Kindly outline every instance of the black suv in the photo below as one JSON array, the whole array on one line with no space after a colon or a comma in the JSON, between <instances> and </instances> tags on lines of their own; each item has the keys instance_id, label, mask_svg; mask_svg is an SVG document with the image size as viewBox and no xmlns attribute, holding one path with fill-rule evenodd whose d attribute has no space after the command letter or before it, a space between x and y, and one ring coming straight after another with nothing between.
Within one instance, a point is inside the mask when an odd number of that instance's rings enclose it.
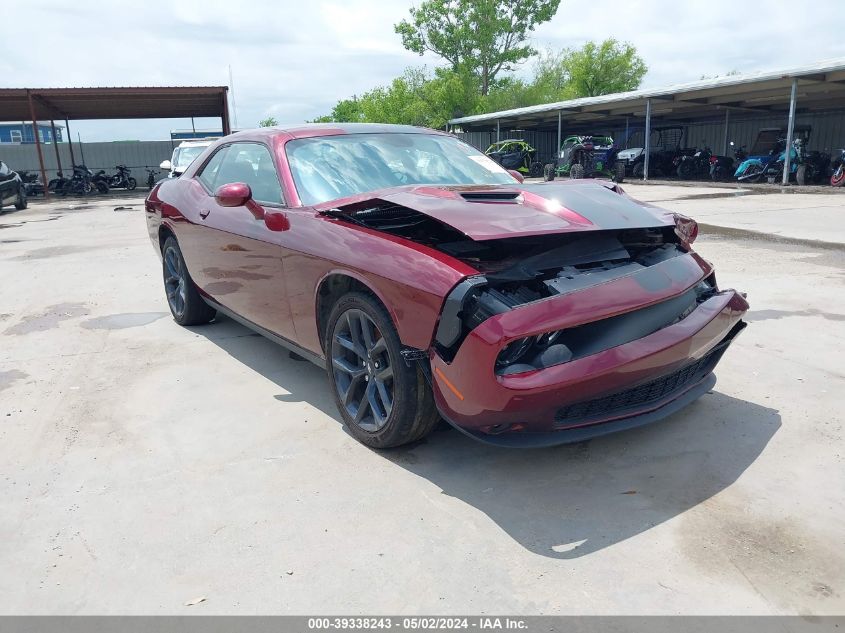
<instances>
[{"instance_id":1,"label":"black suv","mask_svg":"<svg viewBox=\"0 0 845 633\"><path fill-rule=\"evenodd\" d=\"M10 169L3 161L0 161L0 212L2 212L3 207L14 204L15 208L19 210L26 209L27 205L26 191L22 180L18 174Z\"/></svg>"}]
</instances>

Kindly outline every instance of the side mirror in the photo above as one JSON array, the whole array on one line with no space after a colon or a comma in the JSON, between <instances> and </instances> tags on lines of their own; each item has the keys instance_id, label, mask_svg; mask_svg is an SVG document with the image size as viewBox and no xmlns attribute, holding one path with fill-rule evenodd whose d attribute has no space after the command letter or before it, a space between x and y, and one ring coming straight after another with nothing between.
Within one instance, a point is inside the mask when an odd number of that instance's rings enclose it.
<instances>
[{"instance_id":1,"label":"side mirror","mask_svg":"<svg viewBox=\"0 0 845 633\"><path fill-rule=\"evenodd\" d=\"M509 169L508 172L511 176L515 178L519 183L523 183L524 182L524 178L522 174L518 171L517 170Z\"/></svg>"},{"instance_id":2,"label":"side mirror","mask_svg":"<svg viewBox=\"0 0 845 633\"><path fill-rule=\"evenodd\" d=\"M172 165L170 160L164 160L159 164L160 169L169 171L172 169Z\"/></svg>"},{"instance_id":3,"label":"side mirror","mask_svg":"<svg viewBox=\"0 0 845 633\"><path fill-rule=\"evenodd\" d=\"M262 206L253 199L251 189L248 184L240 182L221 185L214 193L215 202L222 207L245 207L253 216L257 220L263 220L268 228L273 231L284 231L290 228L289 222L284 213L274 212L267 213Z\"/></svg>"},{"instance_id":4,"label":"side mirror","mask_svg":"<svg viewBox=\"0 0 845 633\"><path fill-rule=\"evenodd\" d=\"M252 198L252 193L249 185L241 182L235 182L222 185L216 189L214 196L217 204L223 207L236 207L245 206Z\"/></svg>"}]
</instances>

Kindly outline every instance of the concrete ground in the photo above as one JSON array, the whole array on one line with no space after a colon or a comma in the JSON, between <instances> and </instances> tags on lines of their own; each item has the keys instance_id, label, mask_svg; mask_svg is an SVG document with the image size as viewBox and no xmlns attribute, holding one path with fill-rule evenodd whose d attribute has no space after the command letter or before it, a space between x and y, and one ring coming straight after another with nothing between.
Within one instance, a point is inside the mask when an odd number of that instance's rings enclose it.
<instances>
[{"instance_id":1,"label":"concrete ground","mask_svg":"<svg viewBox=\"0 0 845 633\"><path fill-rule=\"evenodd\" d=\"M749 326L720 364L716 389L662 423L578 445L531 451L494 449L443 429L411 448L377 453L355 442L341 427L322 372L228 319L203 327L181 329L168 316L158 261L146 236L141 199L40 203L0 218L0 613L145 614L485 613L506 614L833 614L845 611L845 470L842 403L845 374L841 343L845 337L845 246L808 244L806 238L842 242L841 219L823 237L802 232L845 198L820 194L806 201L801 194L693 199L689 188L625 185L633 195L705 219L711 225L696 247L717 265L719 282L749 292ZM779 241L734 231L738 228L787 236Z\"/></svg>"}]
</instances>

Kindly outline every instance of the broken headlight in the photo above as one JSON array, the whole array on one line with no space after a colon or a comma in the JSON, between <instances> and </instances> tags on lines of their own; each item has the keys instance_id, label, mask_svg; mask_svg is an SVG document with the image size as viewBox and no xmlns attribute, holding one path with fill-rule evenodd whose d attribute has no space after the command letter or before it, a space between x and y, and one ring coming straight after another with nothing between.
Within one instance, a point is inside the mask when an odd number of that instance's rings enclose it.
<instances>
[{"instance_id":1,"label":"broken headlight","mask_svg":"<svg viewBox=\"0 0 845 633\"><path fill-rule=\"evenodd\" d=\"M563 331L553 331L530 337L520 338L508 344L499 354L496 361L496 373L500 375L508 375L540 369L567 362L572 359L572 353L566 345L556 342L561 336Z\"/></svg>"}]
</instances>

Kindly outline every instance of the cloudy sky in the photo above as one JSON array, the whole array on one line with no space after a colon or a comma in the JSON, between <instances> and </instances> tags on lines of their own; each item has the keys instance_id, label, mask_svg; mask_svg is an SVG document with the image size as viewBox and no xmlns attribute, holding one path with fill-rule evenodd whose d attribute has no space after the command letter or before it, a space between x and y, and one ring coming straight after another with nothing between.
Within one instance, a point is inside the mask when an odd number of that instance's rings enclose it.
<instances>
[{"instance_id":1,"label":"cloudy sky","mask_svg":"<svg viewBox=\"0 0 845 633\"><path fill-rule=\"evenodd\" d=\"M32 0L6 3L0 42L0 87L22 87L214 85L228 84L228 66L233 70L238 125L245 129L270 114L282 122L300 122L328 112L335 101L389 81L409 65L438 65L437 57L420 57L405 51L392 29L414 3L403 0L241 0L237 2L213 0L145 0L123 3L76 0ZM787 68L845 55L845 9L841 0L738 2L734 0L604 0L597 2L562 0L557 16L533 33L536 48L579 46L589 39L600 40L611 36L634 43L650 68L643 87L654 87L698 79L703 74ZM80 132L84 141L169 138L169 129L190 127L190 120L173 120L90 122L71 123L74 137ZM197 120L197 127L219 127L219 120ZM9 28L15 24L32 27Z\"/></svg>"}]
</instances>

